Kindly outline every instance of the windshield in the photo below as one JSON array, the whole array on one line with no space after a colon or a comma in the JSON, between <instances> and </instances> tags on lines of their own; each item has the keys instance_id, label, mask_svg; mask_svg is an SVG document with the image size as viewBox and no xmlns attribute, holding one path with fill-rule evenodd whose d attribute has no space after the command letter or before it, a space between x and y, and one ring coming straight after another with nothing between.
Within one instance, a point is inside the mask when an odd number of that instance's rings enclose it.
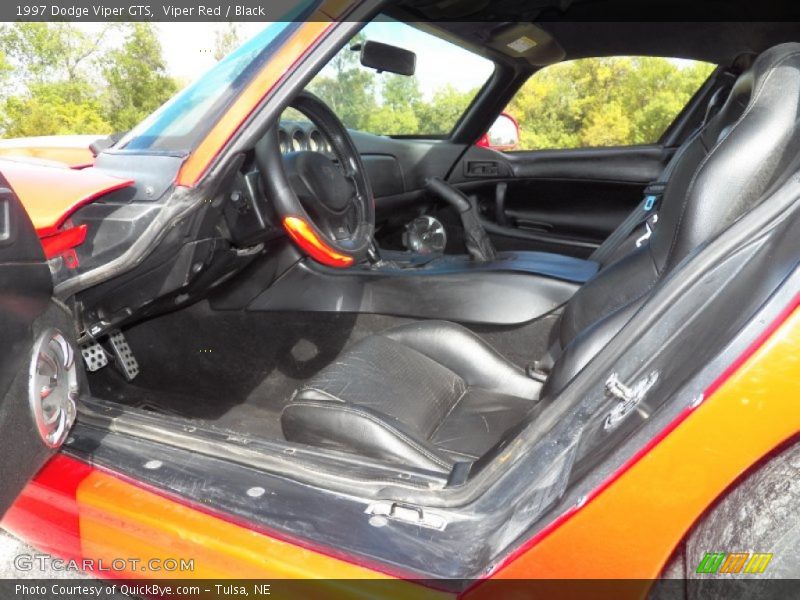
<instances>
[{"instance_id":1,"label":"windshield","mask_svg":"<svg viewBox=\"0 0 800 600\"><path fill-rule=\"evenodd\" d=\"M325 101L348 128L380 135L426 137L448 135L494 71L493 62L426 32L406 24L384 18L369 24L328 63L309 85L307 89ZM408 76L377 72L360 64L359 53L350 49L366 40L374 40L412 51L417 55L415 76Z\"/></svg>"},{"instance_id":2,"label":"windshield","mask_svg":"<svg viewBox=\"0 0 800 600\"><path fill-rule=\"evenodd\" d=\"M168 152L189 152L194 148L249 82L261 69L281 42L299 26L298 22L273 22L266 29L215 65L203 76L174 97L127 134L115 147L130 150Z\"/></svg>"}]
</instances>

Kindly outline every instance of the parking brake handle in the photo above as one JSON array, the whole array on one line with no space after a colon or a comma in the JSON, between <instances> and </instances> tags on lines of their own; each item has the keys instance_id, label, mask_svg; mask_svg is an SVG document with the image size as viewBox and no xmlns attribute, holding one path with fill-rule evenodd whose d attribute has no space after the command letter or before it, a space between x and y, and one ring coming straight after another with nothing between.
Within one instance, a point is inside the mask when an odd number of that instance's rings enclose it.
<instances>
[{"instance_id":1,"label":"parking brake handle","mask_svg":"<svg viewBox=\"0 0 800 600\"><path fill-rule=\"evenodd\" d=\"M460 216L464 230L466 247L473 260L477 262L490 262L496 258L496 251L484 227L480 221L476 203L460 191L446 183L436 176L426 179L426 187L429 192L435 195L457 210Z\"/></svg>"}]
</instances>

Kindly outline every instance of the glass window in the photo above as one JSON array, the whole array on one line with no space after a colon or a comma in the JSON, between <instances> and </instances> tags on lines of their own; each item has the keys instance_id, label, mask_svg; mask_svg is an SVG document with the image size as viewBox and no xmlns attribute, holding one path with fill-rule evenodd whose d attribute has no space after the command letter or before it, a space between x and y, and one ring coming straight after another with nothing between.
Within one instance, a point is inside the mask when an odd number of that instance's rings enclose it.
<instances>
[{"instance_id":1,"label":"glass window","mask_svg":"<svg viewBox=\"0 0 800 600\"><path fill-rule=\"evenodd\" d=\"M609 57L573 60L546 67L534 74L515 96L505 111L519 121L521 140L517 150L527 150L634 145L656 143L665 131L714 70L714 65L690 60L649 57Z\"/></svg>"},{"instance_id":2,"label":"glass window","mask_svg":"<svg viewBox=\"0 0 800 600\"><path fill-rule=\"evenodd\" d=\"M304 0L298 3L286 15L286 21L272 23L257 35L219 62L199 79L176 95L124 136L115 147L140 151L187 152L192 150L225 112L251 80L264 66L283 42L301 23L300 17L313 9L320 0Z\"/></svg>"},{"instance_id":3,"label":"glass window","mask_svg":"<svg viewBox=\"0 0 800 600\"><path fill-rule=\"evenodd\" d=\"M437 136L449 134L494 70L493 62L414 27L396 21L380 20L369 24L334 57L308 86L308 90L320 97L330 106L348 128L380 135L401 136ZM417 53L416 74L412 77L378 72L360 65L358 52L351 50L351 46L372 39Z\"/></svg>"}]
</instances>

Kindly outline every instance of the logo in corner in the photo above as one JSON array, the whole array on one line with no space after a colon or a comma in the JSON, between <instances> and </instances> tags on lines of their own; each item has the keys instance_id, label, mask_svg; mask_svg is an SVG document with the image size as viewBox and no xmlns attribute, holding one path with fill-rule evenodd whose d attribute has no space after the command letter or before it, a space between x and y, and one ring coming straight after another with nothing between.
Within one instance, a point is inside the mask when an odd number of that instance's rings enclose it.
<instances>
[{"instance_id":1,"label":"logo in corner","mask_svg":"<svg viewBox=\"0 0 800 600\"><path fill-rule=\"evenodd\" d=\"M714 552L707 552L701 561L697 568L696 573L701 574L763 574L774 555L771 553L754 553L744 552L736 553Z\"/></svg>"}]
</instances>

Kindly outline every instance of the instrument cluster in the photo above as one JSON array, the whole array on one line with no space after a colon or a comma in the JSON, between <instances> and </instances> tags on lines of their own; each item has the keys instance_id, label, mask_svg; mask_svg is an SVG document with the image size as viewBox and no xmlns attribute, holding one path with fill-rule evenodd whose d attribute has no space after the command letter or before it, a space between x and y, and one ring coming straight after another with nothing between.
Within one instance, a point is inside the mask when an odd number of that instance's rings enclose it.
<instances>
[{"instance_id":1,"label":"instrument cluster","mask_svg":"<svg viewBox=\"0 0 800 600\"><path fill-rule=\"evenodd\" d=\"M329 156L333 157L333 151L329 141L316 126L309 122L301 121L281 121L278 132L281 154L287 154L293 152L311 151L316 152L320 152Z\"/></svg>"}]
</instances>

